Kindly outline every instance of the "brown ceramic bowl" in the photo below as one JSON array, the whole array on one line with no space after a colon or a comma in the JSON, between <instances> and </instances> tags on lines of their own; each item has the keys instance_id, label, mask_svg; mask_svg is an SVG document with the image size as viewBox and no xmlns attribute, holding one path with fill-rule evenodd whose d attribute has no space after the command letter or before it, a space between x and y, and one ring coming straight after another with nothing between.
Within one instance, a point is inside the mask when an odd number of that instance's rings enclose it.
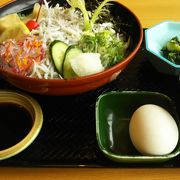
<instances>
[{"instance_id":1,"label":"brown ceramic bowl","mask_svg":"<svg viewBox=\"0 0 180 180\"><path fill-rule=\"evenodd\" d=\"M119 2L115 2L111 7L111 12L115 17L119 16L123 23L121 28L124 29L131 38L131 41L129 51L129 55L122 61L110 68L102 72L92 75L78 78L74 80L70 80L54 79L49 80L33 78L21 76L20 75L5 71L1 69L0 70L1 75L10 83L15 86L23 90L30 92L39 94L52 95L68 95L77 94L88 91L93 90L113 80L123 71L139 50L143 37L143 30L140 22L137 16L129 9ZM128 24L128 26L123 26L123 24Z\"/></svg>"}]
</instances>

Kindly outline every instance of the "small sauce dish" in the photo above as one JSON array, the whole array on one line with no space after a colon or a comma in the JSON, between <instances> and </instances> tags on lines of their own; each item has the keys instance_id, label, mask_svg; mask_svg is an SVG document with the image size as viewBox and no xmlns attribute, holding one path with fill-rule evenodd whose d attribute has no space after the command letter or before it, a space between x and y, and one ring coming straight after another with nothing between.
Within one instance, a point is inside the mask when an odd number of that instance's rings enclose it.
<instances>
[{"instance_id":1,"label":"small sauce dish","mask_svg":"<svg viewBox=\"0 0 180 180\"><path fill-rule=\"evenodd\" d=\"M43 122L43 115L42 110L40 106L36 100L29 96L21 93L1 90L0 93L0 142L1 140L0 147L0 160L3 160L11 157L19 153L28 147L35 139L38 135L41 129Z\"/></svg>"}]
</instances>

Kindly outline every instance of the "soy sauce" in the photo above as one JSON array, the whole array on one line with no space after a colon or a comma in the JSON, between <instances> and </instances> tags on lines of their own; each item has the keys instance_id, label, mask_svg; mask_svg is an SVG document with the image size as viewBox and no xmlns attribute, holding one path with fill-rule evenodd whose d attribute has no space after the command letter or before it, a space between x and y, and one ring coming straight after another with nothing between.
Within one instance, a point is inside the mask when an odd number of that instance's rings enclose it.
<instances>
[{"instance_id":1,"label":"soy sauce","mask_svg":"<svg viewBox=\"0 0 180 180\"><path fill-rule=\"evenodd\" d=\"M19 105L11 103L0 103L0 150L3 150L12 146L16 144L20 141L28 134L32 127L32 119L28 111L23 107L22 107Z\"/></svg>"}]
</instances>

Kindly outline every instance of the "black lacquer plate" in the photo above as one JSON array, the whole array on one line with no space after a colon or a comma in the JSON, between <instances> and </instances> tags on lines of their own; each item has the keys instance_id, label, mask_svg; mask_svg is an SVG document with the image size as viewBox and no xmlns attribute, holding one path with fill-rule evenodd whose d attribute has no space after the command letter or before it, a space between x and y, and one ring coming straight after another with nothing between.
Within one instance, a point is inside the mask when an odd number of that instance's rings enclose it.
<instances>
[{"instance_id":1,"label":"black lacquer plate","mask_svg":"<svg viewBox=\"0 0 180 180\"><path fill-rule=\"evenodd\" d=\"M163 93L170 97L174 101L179 114L180 112L180 85L178 77L159 73L150 63L146 55L146 51L143 43L137 55L127 67L119 76L116 80L93 91L78 95L68 96L46 96L28 93L38 101L42 108L44 116L44 122L43 127L39 135L36 139L26 150L15 156L5 160L0 161L0 166L2 167L6 166L17 167L102 167L115 167L119 168L126 167L180 167L180 157L178 156L171 160L164 163L144 164L134 164L116 163L106 158L97 145L96 137L95 116L95 104L98 96L103 93L114 90L123 91L129 90L134 91L151 91ZM14 87L1 78L0 83L0 89L8 89L22 92L22 91Z\"/></svg>"}]
</instances>

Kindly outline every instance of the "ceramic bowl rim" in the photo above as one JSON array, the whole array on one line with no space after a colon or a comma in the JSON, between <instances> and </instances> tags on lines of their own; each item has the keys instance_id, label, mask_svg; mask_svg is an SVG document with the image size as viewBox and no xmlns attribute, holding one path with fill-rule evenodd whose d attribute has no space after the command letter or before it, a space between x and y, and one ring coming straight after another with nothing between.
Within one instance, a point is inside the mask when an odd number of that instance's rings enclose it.
<instances>
[{"instance_id":1,"label":"ceramic bowl rim","mask_svg":"<svg viewBox=\"0 0 180 180\"><path fill-rule=\"evenodd\" d=\"M12 103L21 106L27 110L27 111L31 116L33 122L31 128L25 137L16 144L6 149L0 150L0 160L3 160L11 157L19 153L28 147L35 139L38 135L42 127L43 123L43 113L41 108L38 102L33 98L28 95L23 93L5 90L0 90L0 103Z\"/></svg>"}]
</instances>

